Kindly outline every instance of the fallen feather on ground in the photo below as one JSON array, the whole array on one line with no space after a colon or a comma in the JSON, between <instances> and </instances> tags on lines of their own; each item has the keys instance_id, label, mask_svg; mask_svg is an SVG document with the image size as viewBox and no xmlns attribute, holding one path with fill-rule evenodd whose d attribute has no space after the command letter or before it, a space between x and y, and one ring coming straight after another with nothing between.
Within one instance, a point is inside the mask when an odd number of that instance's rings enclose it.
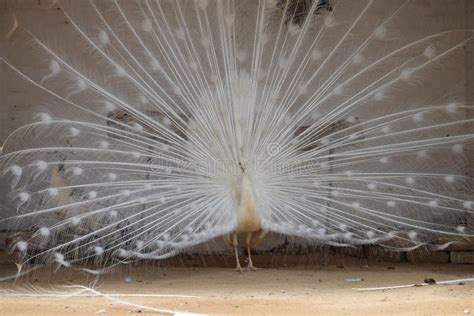
<instances>
[{"instance_id":1,"label":"fallen feather on ground","mask_svg":"<svg viewBox=\"0 0 474 316\"><path fill-rule=\"evenodd\" d=\"M120 304L155 312L164 313L175 315L204 315L186 312L175 311L164 308L159 308L138 304L120 299L117 297L165 297L188 298L201 298L198 296L171 294L159 294L145 293L141 294L121 293L103 293L96 290L91 287L80 285L70 285L63 288L74 289L69 291L51 290L46 290L38 287L30 286L23 289L16 290L4 289L0 290L0 296L19 297L55 297L59 298L78 297L102 297ZM99 310L97 313L101 314L106 313L106 310Z\"/></svg>"},{"instance_id":2,"label":"fallen feather on ground","mask_svg":"<svg viewBox=\"0 0 474 316\"><path fill-rule=\"evenodd\" d=\"M413 284L402 285L392 286L381 287L365 288L353 288L353 290L362 291L374 291L383 290L396 289L405 288L418 287L430 285L445 285L461 283L468 282L474 282L474 278L465 278L463 279L457 279L442 281L437 282L434 284L425 283Z\"/></svg>"}]
</instances>

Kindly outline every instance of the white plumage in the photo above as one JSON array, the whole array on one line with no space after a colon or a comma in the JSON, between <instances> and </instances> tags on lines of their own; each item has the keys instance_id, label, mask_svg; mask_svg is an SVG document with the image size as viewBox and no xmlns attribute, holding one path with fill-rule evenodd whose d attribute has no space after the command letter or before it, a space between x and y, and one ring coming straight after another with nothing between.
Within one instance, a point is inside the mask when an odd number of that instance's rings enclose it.
<instances>
[{"instance_id":1,"label":"white plumage","mask_svg":"<svg viewBox=\"0 0 474 316\"><path fill-rule=\"evenodd\" d=\"M42 262L71 266L102 262L106 267L124 259L162 259L219 236L224 236L235 247L238 234L247 234L248 246L262 238L267 230L337 246L379 244L392 249L411 250L422 246L439 249L473 236L473 193L470 169L474 131L473 106L466 103L458 84L446 91L442 74L463 56L463 48L473 44L474 30L459 29L437 30L435 25L415 34L400 23L418 18L416 1L263 1L151 1L59 1L68 31L46 34L15 15L0 61L15 75L49 98L37 121L17 129L6 139L0 164L4 177L12 185L8 197L17 214L2 221L11 230L34 230L12 246L19 251L21 262ZM20 62L26 52L36 64L35 72Z\"/></svg>"}]
</instances>

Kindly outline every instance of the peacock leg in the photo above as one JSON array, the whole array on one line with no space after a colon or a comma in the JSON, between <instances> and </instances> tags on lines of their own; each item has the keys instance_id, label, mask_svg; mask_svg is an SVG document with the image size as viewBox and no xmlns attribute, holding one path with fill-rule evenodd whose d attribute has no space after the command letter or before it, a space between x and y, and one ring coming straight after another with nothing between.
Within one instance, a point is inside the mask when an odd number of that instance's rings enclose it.
<instances>
[{"instance_id":1,"label":"peacock leg","mask_svg":"<svg viewBox=\"0 0 474 316\"><path fill-rule=\"evenodd\" d=\"M254 268L253 263L251 257L251 244L253 232L248 232L246 237L246 241L248 257L248 264L247 268L252 271L256 271L260 269L255 267Z\"/></svg>"},{"instance_id":2,"label":"peacock leg","mask_svg":"<svg viewBox=\"0 0 474 316\"><path fill-rule=\"evenodd\" d=\"M241 272L242 274L242 268L239 261L238 252L238 248L237 250L238 244L238 239L237 234L232 234L232 243L234 250L236 261L236 266L235 270Z\"/></svg>"}]
</instances>

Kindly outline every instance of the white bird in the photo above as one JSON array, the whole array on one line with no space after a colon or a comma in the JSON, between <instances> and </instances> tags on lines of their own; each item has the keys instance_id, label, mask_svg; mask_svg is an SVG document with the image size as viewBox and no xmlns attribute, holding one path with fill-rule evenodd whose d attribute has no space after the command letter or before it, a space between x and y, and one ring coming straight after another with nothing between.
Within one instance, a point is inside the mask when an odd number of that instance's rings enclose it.
<instances>
[{"instance_id":1,"label":"white bird","mask_svg":"<svg viewBox=\"0 0 474 316\"><path fill-rule=\"evenodd\" d=\"M473 45L474 31L461 26L441 30L423 11L419 1L370 1L289 0L91 1L58 1L65 24L47 33L19 13L12 11L11 28L6 32L0 62L8 72L26 83L45 110L34 117L39 119L16 130L4 142L0 165L4 179L10 184L9 201L18 214L1 220L12 231L33 231L11 245L19 254L20 264L39 262L68 267L113 266L125 260L166 258L220 236L235 250L238 270L242 270L238 258L239 236L245 237L250 269L254 270L249 249L270 231L335 246L377 244L393 250L440 249L474 236L473 212L472 147L474 136L474 106L465 102L461 82L445 80L445 72L458 72L464 49ZM25 65L25 55L34 67ZM442 8L432 7L442 16Z\"/></svg>"}]
</instances>

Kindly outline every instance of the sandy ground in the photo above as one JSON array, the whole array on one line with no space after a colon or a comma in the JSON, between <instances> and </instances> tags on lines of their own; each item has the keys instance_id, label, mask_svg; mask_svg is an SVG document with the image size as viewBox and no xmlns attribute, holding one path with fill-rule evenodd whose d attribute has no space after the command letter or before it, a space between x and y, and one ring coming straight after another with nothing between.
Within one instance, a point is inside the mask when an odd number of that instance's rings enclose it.
<instances>
[{"instance_id":1,"label":"sandy ground","mask_svg":"<svg viewBox=\"0 0 474 316\"><path fill-rule=\"evenodd\" d=\"M163 307L175 310L206 314L284 315L301 314L324 315L328 314L375 315L455 315L474 314L474 284L438 285L369 292L360 292L353 289L359 287L373 287L420 283L426 278L432 278L438 281L474 276L474 265L451 265L371 264L358 266L327 266L272 268L240 274L228 268L169 268L141 267L102 277L95 288L102 293L165 294L191 295L196 297L189 298L175 297L120 297L124 300L153 307ZM0 299L0 315L63 315L67 314L82 315L128 315L138 313L155 313L142 308L124 305L102 297L14 297L2 295ZM94 279L82 273L71 274L64 272L57 274L36 274L20 282L9 281L0 283L0 290L13 289L25 290L26 284L33 285L41 291L61 288L65 284L87 284ZM350 282L346 279L364 279L357 282ZM4 267L0 272L6 272Z\"/></svg>"}]
</instances>

